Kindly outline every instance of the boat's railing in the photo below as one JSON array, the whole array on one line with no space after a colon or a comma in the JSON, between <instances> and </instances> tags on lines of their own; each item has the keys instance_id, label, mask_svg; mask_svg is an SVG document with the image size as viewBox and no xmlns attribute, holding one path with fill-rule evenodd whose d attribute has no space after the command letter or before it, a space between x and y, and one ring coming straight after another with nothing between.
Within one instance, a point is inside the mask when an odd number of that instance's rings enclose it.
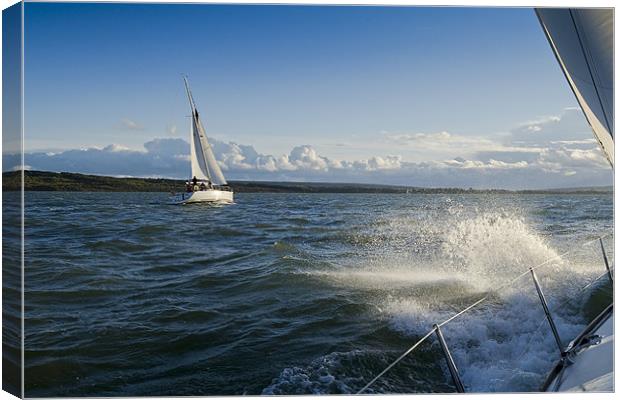
<instances>
[{"instance_id":1,"label":"boat's railing","mask_svg":"<svg viewBox=\"0 0 620 400\"><path fill-rule=\"evenodd\" d=\"M356 394L362 394L374 384L379 379L415 350L435 334L442 350L448 366L449 371L458 393L465 393L465 387L461 380L459 372L442 332L441 328L457 318L483 303L491 297L490 292L478 300L440 323L433 324L432 328L408 349L371 380L361 389ZM567 251L550 258L535 266L530 267L522 273L499 287L494 288L493 292L501 292L501 290L513 284L522 278L527 275L531 275L532 279L547 321L560 351L560 360L565 360L568 348L563 347L562 342L544 294L535 271L546 266L552 265L551 262L561 258L572 252L572 250ZM605 234L582 244L581 247L585 247L599 241L606 270L606 271L578 290L581 292L592 285L606 275L613 286L613 266L610 266L602 239L612 234ZM535 333L542 327L544 319L538 327ZM568 300L559 305L562 306L568 302Z\"/></svg>"},{"instance_id":2,"label":"boat's railing","mask_svg":"<svg viewBox=\"0 0 620 400\"><path fill-rule=\"evenodd\" d=\"M178 192L181 194L197 192L201 191L216 190L224 191L228 191L232 192L234 190L228 185L216 185L206 186L203 190L202 188L201 190L199 185L192 185L191 187L191 191ZM171 191L172 195L177 195L177 193L173 191ZM198 187L198 189L194 191L194 187Z\"/></svg>"}]
</instances>

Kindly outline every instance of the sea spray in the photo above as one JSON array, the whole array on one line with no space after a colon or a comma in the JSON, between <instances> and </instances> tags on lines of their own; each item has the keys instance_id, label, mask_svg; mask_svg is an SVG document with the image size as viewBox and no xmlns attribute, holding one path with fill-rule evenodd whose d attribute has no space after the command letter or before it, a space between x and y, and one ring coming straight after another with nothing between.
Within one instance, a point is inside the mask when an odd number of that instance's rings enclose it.
<instances>
[{"instance_id":1,"label":"sea spray","mask_svg":"<svg viewBox=\"0 0 620 400\"><path fill-rule=\"evenodd\" d=\"M461 203L446 201L449 206L443 210L428 208L422 213L418 211L389 217L381 216L358 235L366 239L352 242L362 245L369 257L336 270L315 272L333 283L353 287L366 292L370 302L375 302L391 328L414 339L427 333L433 324L443 321L477 300L487 296L486 302L449 323L444 329L457 364L461 367L463 380L470 391L535 391L557 357L558 350L552 337L528 271L530 267L536 268L546 289L552 293L549 297L559 329L567 343L584 325L579 311L582 300L569 301L593 274L581 263L554 249L547 236L536 230L536 225L525 216L522 207L492 208L466 207ZM568 275L576 279L564 279Z\"/></svg>"}]
</instances>

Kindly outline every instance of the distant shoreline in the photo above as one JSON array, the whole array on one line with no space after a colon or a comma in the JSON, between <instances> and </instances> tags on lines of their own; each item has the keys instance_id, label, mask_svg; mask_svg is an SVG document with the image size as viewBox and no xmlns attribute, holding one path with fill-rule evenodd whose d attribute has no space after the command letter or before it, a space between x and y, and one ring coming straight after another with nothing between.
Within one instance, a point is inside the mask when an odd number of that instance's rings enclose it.
<instances>
[{"instance_id":1,"label":"distant shoreline","mask_svg":"<svg viewBox=\"0 0 620 400\"><path fill-rule=\"evenodd\" d=\"M366 193L457 194L480 193L533 194L600 194L613 192L613 186L528 190L480 189L445 188L428 188L408 186L369 184L344 183L296 182L242 181L229 181L229 185L238 193ZM24 171L25 191L58 191L81 192L180 192L184 190L185 180L156 178L122 178L74 173L62 173L42 171ZM3 172L3 191L21 191L21 180L20 171Z\"/></svg>"}]
</instances>

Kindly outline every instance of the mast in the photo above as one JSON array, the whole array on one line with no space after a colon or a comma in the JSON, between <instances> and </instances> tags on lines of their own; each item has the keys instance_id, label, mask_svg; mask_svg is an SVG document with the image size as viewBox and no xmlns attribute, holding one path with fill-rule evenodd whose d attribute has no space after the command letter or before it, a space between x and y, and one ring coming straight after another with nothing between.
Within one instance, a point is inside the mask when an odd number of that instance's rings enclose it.
<instances>
[{"instance_id":1,"label":"mast","mask_svg":"<svg viewBox=\"0 0 620 400\"><path fill-rule=\"evenodd\" d=\"M206 177L212 182L211 174L207 162L200 163L195 146L197 145L200 147L202 159L204 160L204 149L202 149L202 142L196 140L198 120L198 113L189 84L188 80L186 75L183 75L183 79L191 110L192 118L192 122L190 130L190 158L191 162L190 181L195 176L197 176L196 169L200 170L204 169L206 173ZM198 163L198 166L194 165Z\"/></svg>"},{"instance_id":2,"label":"mast","mask_svg":"<svg viewBox=\"0 0 620 400\"><path fill-rule=\"evenodd\" d=\"M228 185L216 160L208 140L203 126L200 120L193 96L189 87L187 76L183 76L186 90L192 114L192 129L191 144L194 152L191 156L192 174L200 179L207 179L212 182L219 185Z\"/></svg>"},{"instance_id":3,"label":"mast","mask_svg":"<svg viewBox=\"0 0 620 400\"><path fill-rule=\"evenodd\" d=\"M190 107L192 111L192 115L194 115L194 111L196 110L195 103L190 89L189 86L188 80L186 75L183 75L184 83L189 102L190 103Z\"/></svg>"}]
</instances>

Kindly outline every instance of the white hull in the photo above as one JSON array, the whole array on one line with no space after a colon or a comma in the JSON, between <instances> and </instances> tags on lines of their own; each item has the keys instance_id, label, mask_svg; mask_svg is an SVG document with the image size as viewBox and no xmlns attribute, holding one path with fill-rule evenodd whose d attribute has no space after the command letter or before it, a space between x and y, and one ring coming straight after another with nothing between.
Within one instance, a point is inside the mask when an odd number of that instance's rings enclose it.
<instances>
[{"instance_id":1,"label":"white hull","mask_svg":"<svg viewBox=\"0 0 620 400\"><path fill-rule=\"evenodd\" d=\"M203 203L203 202L210 203L233 203L233 191L227 191L212 189L210 190L198 191L187 193L183 193L176 195L173 199L173 203L178 204Z\"/></svg>"},{"instance_id":2,"label":"white hull","mask_svg":"<svg viewBox=\"0 0 620 400\"><path fill-rule=\"evenodd\" d=\"M613 330L614 318L612 305L597 317L569 346L566 357L558 362L548 377L543 387L543 391L564 392L573 392L577 391L590 392L612 392L614 388L613 384L614 362L613 358L614 334Z\"/></svg>"}]
</instances>

